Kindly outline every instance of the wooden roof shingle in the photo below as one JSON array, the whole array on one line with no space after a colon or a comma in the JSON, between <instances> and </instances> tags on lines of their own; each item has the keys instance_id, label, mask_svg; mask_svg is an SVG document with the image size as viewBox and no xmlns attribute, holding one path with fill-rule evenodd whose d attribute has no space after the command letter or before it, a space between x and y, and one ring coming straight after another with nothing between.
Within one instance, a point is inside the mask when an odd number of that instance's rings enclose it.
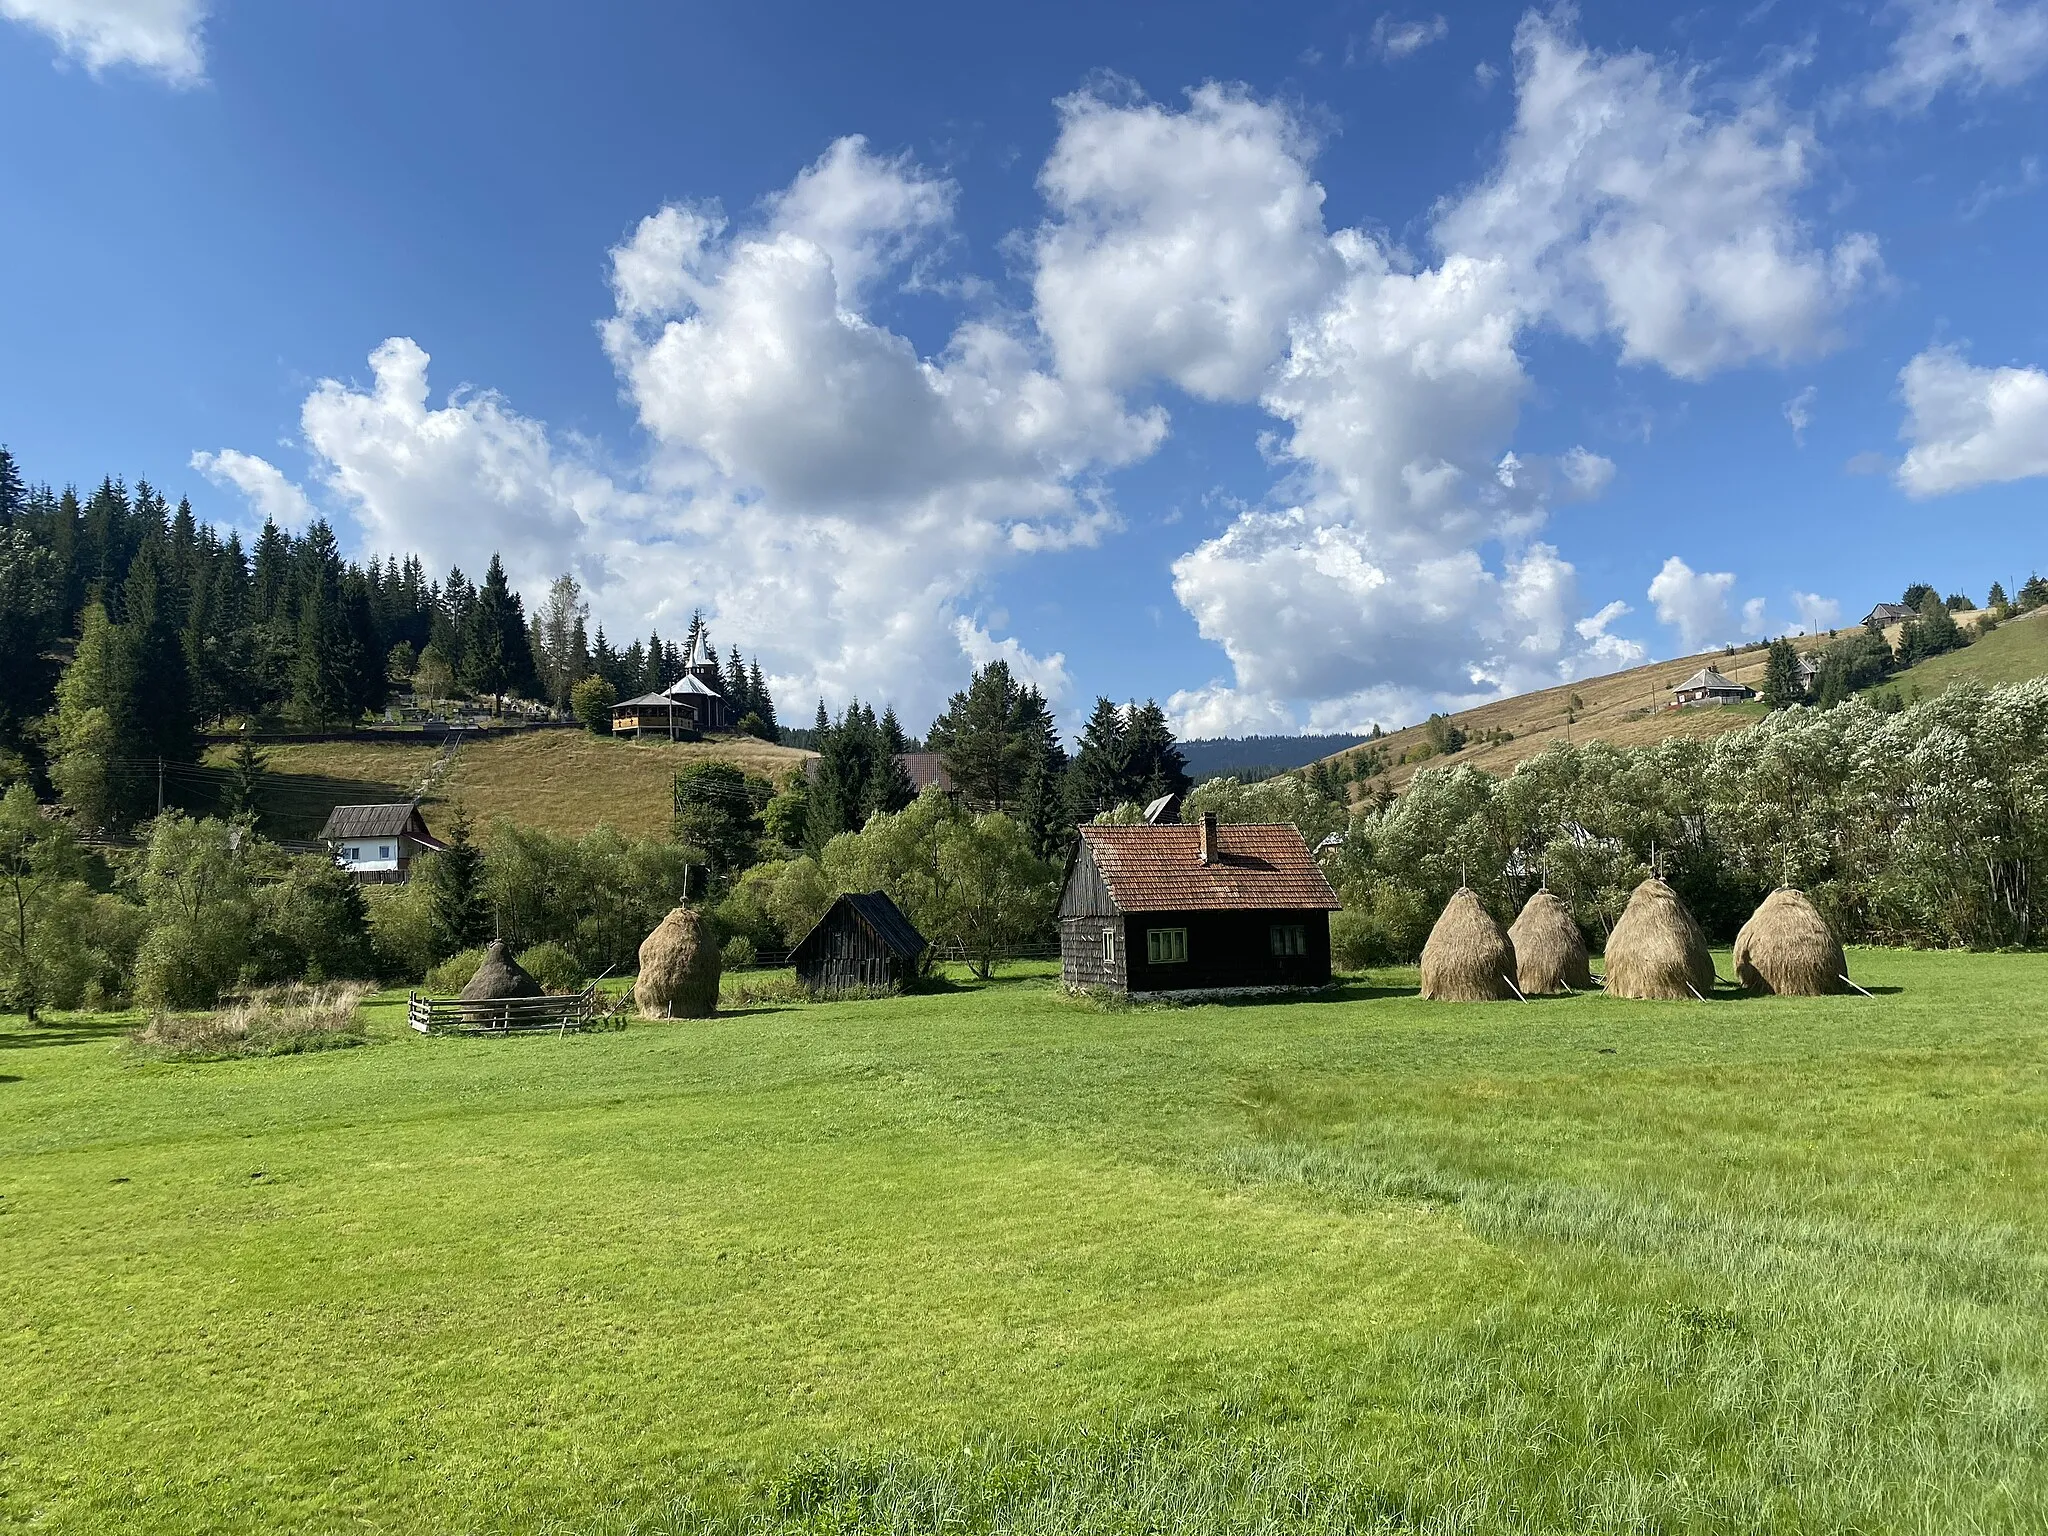
<instances>
[{"instance_id":1,"label":"wooden roof shingle","mask_svg":"<svg viewBox=\"0 0 2048 1536\"><path fill-rule=\"evenodd\" d=\"M1297 829L1292 824L1224 824L1217 827L1217 858L1206 866L1200 860L1200 828L1191 824L1086 826L1078 829L1117 907L1125 913L1207 910L1334 910L1342 906Z\"/></svg>"}]
</instances>

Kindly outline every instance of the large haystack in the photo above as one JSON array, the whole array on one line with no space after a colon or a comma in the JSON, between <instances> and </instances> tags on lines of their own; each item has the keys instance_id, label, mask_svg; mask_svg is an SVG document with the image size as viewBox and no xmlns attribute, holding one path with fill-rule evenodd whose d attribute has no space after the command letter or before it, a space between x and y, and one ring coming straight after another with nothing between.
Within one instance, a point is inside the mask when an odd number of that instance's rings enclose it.
<instances>
[{"instance_id":1,"label":"large haystack","mask_svg":"<svg viewBox=\"0 0 2048 1536\"><path fill-rule=\"evenodd\" d=\"M639 975L634 990L635 1001L643 1017L708 1017L717 1010L722 956L698 913L684 906L673 909L639 947Z\"/></svg>"},{"instance_id":2,"label":"large haystack","mask_svg":"<svg viewBox=\"0 0 2048 1536\"><path fill-rule=\"evenodd\" d=\"M1592 990L1592 981L1586 944L1566 902L1546 890L1533 894L1507 933L1516 959L1518 988L1526 995Z\"/></svg>"},{"instance_id":3,"label":"large haystack","mask_svg":"<svg viewBox=\"0 0 2048 1536\"><path fill-rule=\"evenodd\" d=\"M1516 955L1506 933L1470 888L1460 888L1451 898L1427 940L1421 959L1421 993L1424 998L1449 1001L1495 1001L1512 997L1511 979L1516 971Z\"/></svg>"},{"instance_id":4,"label":"large haystack","mask_svg":"<svg viewBox=\"0 0 2048 1536\"><path fill-rule=\"evenodd\" d=\"M1716 981L1713 964L1702 930L1673 889L1655 877L1642 881L1610 935L1606 950L1605 981L1610 995L1641 999L1686 999L1706 996Z\"/></svg>"},{"instance_id":5,"label":"large haystack","mask_svg":"<svg viewBox=\"0 0 2048 1536\"><path fill-rule=\"evenodd\" d=\"M499 940L491 943L475 973L459 994L461 1001L490 1001L544 996L544 988L514 960L503 941Z\"/></svg>"},{"instance_id":6,"label":"large haystack","mask_svg":"<svg viewBox=\"0 0 2048 1536\"><path fill-rule=\"evenodd\" d=\"M1845 953L1823 916L1803 892L1789 887L1774 890L1741 929L1736 940L1733 957L1737 980L1749 990L1792 996L1829 995L1847 990Z\"/></svg>"}]
</instances>

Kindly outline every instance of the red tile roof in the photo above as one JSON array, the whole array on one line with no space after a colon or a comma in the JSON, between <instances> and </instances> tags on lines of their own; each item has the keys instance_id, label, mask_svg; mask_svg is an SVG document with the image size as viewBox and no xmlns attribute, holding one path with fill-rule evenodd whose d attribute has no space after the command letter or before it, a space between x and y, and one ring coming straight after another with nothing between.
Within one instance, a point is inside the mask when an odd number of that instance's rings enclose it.
<instances>
[{"instance_id":1,"label":"red tile roof","mask_svg":"<svg viewBox=\"0 0 2048 1536\"><path fill-rule=\"evenodd\" d=\"M1293 825L1223 825L1218 828L1218 860L1206 866L1199 861L1199 827L1190 825L1086 825L1079 830L1117 906L1125 913L1225 909L1337 909L1341 904Z\"/></svg>"}]
</instances>

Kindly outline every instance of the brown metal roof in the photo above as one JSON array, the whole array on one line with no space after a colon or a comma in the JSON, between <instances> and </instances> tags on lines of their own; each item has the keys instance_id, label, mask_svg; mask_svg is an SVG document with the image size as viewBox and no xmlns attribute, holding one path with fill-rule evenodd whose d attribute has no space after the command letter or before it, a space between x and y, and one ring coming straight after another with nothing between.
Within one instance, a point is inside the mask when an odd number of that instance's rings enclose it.
<instances>
[{"instance_id":1,"label":"brown metal roof","mask_svg":"<svg viewBox=\"0 0 2048 1536\"><path fill-rule=\"evenodd\" d=\"M898 760L906 770L914 789L921 792L932 784L949 793L954 787L939 753L906 753L899 755Z\"/></svg>"},{"instance_id":2,"label":"brown metal roof","mask_svg":"<svg viewBox=\"0 0 2048 1536\"><path fill-rule=\"evenodd\" d=\"M1118 908L1127 913L1227 909L1337 909L1341 905L1296 828L1290 824L1222 825L1217 831L1218 859L1207 866L1199 861L1199 828L1191 825L1086 825L1079 830Z\"/></svg>"}]
</instances>

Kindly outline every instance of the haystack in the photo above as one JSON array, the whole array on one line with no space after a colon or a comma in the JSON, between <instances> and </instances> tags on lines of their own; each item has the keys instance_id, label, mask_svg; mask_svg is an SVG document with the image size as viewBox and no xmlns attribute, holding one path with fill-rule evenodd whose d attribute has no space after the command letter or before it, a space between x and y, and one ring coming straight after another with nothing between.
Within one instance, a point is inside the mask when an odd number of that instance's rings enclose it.
<instances>
[{"instance_id":1,"label":"haystack","mask_svg":"<svg viewBox=\"0 0 2048 1536\"><path fill-rule=\"evenodd\" d=\"M544 988L515 961L501 939L490 944L478 969L459 994L461 1001L490 1001L544 996Z\"/></svg>"},{"instance_id":2,"label":"haystack","mask_svg":"<svg viewBox=\"0 0 2048 1536\"><path fill-rule=\"evenodd\" d=\"M1672 887L1653 877L1639 884L1609 938L1606 950L1605 981L1609 995L1641 999L1684 999L1707 996L1715 981L1715 973L1703 932Z\"/></svg>"},{"instance_id":3,"label":"haystack","mask_svg":"<svg viewBox=\"0 0 2048 1536\"><path fill-rule=\"evenodd\" d=\"M1469 887L1455 891L1427 940L1421 958L1421 993L1424 998L1449 1001L1500 1001L1512 996L1511 980L1516 970L1516 956L1507 934Z\"/></svg>"},{"instance_id":4,"label":"haystack","mask_svg":"<svg viewBox=\"0 0 2048 1536\"><path fill-rule=\"evenodd\" d=\"M1516 959L1518 987L1524 995L1592 990L1592 982L1586 944L1566 902L1546 890L1533 894L1507 933Z\"/></svg>"},{"instance_id":5,"label":"haystack","mask_svg":"<svg viewBox=\"0 0 2048 1536\"><path fill-rule=\"evenodd\" d=\"M1750 990L1790 996L1825 996L1846 990L1846 960L1843 949L1820 912L1803 892L1789 887L1773 890L1739 932L1733 955L1737 981Z\"/></svg>"},{"instance_id":6,"label":"haystack","mask_svg":"<svg viewBox=\"0 0 2048 1536\"><path fill-rule=\"evenodd\" d=\"M708 1017L717 1010L722 955L698 913L684 906L673 909L639 947L639 975L634 990L635 1001L643 1017Z\"/></svg>"}]
</instances>

